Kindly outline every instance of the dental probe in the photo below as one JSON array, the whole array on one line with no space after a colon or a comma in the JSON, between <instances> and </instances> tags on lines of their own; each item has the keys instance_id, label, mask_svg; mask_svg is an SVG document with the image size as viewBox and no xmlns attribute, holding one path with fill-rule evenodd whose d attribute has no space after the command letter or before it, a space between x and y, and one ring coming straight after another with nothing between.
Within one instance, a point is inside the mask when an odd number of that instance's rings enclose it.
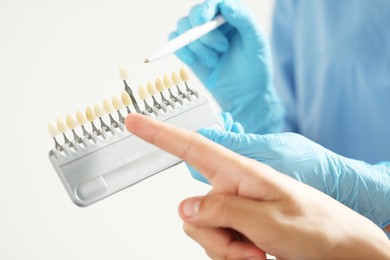
<instances>
[{"instance_id":1,"label":"dental probe","mask_svg":"<svg viewBox=\"0 0 390 260\"><path fill-rule=\"evenodd\" d=\"M187 31L175 38L168 42L167 44L157 51L144 61L145 63L149 63L153 61L157 60L177 51L178 50L194 41L225 23L224 19L220 14L211 21L199 26L197 26Z\"/></svg>"}]
</instances>

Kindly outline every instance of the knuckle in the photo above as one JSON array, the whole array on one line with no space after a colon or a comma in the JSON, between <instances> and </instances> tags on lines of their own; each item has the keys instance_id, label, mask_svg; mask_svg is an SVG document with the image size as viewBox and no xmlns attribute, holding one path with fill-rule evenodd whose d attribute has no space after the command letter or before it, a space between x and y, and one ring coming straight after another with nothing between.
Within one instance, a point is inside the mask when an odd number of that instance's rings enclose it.
<instances>
[{"instance_id":1,"label":"knuckle","mask_svg":"<svg viewBox=\"0 0 390 260\"><path fill-rule=\"evenodd\" d=\"M213 218L217 218L221 221L221 225L222 224L226 223L226 219L229 214L229 212L231 201L230 196L229 196L225 194L217 194L210 196L205 200L204 201L203 205L201 205L201 211L202 209L207 212L208 218L213 217Z\"/></svg>"},{"instance_id":2,"label":"knuckle","mask_svg":"<svg viewBox=\"0 0 390 260\"><path fill-rule=\"evenodd\" d=\"M184 17L180 19L177 24L177 28L180 34L181 33L182 33L186 31L190 28L189 19L188 17Z\"/></svg>"},{"instance_id":3,"label":"knuckle","mask_svg":"<svg viewBox=\"0 0 390 260\"><path fill-rule=\"evenodd\" d=\"M168 37L169 40L171 40L177 37L178 35L176 31L172 32L171 32Z\"/></svg>"}]
</instances>

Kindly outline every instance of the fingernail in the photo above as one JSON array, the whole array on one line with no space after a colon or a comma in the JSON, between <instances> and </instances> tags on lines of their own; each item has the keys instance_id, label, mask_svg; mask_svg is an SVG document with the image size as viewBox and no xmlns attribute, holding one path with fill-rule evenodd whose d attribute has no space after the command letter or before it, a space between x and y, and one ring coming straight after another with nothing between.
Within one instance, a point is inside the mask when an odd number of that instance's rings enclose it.
<instances>
[{"instance_id":1,"label":"fingernail","mask_svg":"<svg viewBox=\"0 0 390 260\"><path fill-rule=\"evenodd\" d=\"M200 200L198 199L190 199L185 202L182 209L183 209L183 213L185 216L186 217L190 218L195 216L198 212L199 210Z\"/></svg>"}]
</instances>

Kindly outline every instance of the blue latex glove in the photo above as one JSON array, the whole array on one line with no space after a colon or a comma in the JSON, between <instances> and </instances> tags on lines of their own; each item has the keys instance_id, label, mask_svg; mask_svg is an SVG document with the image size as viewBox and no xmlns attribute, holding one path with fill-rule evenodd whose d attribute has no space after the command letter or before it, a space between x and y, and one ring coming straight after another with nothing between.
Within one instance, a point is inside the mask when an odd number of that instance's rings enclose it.
<instances>
[{"instance_id":1,"label":"blue latex glove","mask_svg":"<svg viewBox=\"0 0 390 260\"><path fill-rule=\"evenodd\" d=\"M233 118L231 114L227 112L223 112L218 115L218 116L221 123L224 127L225 131L237 133L244 133L244 129L242 125L239 123L233 120ZM190 172L193 178L199 181L204 183L209 184L208 180L207 179L188 164L186 162L186 165ZM199 130L202 131L202 130L203 129Z\"/></svg>"},{"instance_id":2,"label":"blue latex glove","mask_svg":"<svg viewBox=\"0 0 390 260\"><path fill-rule=\"evenodd\" d=\"M264 163L279 171L315 188L325 193L354 210L365 216L382 228L390 224L390 162L384 162L374 165L340 156L300 135L292 133L287 133L260 135L229 132L211 129L202 129L198 132L213 141L222 145L233 151L242 155ZM193 176L200 174L191 169Z\"/></svg>"},{"instance_id":3,"label":"blue latex glove","mask_svg":"<svg viewBox=\"0 0 390 260\"><path fill-rule=\"evenodd\" d=\"M272 66L269 48L262 35L252 15L240 1L234 0L208 0L192 8L188 17L183 18L178 22L177 31L172 33L169 38L171 39L198 25L202 24L211 20L219 13L224 17L227 23L180 50L175 54L190 67L211 93L224 111L230 112L236 120L242 124L248 133L267 133L280 131L283 127L283 108L273 86L272 75Z\"/></svg>"},{"instance_id":4,"label":"blue latex glove","mask_svg":"<svg viewBox=\"0 0 390 260\"><path fill-rule=\"evenodd\" d=\"M234 120L231 114L227 112L223 112L218 115L218 116L221 123L224 127L225 131L229 132L240 133L245 133L245 131L243 127L239 122L235 121Z\"/></svg>"}]
</instances>

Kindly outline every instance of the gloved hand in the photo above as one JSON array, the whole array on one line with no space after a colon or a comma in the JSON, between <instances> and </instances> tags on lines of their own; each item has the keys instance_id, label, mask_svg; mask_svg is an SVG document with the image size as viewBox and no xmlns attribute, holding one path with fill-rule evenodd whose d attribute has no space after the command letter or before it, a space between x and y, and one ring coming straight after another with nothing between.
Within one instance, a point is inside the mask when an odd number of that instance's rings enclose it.
<instances>
[{"instance_id":1,"label":"gloved hand","mask_svg":"<svg viewBox=\"0 0 390 260\"><path fill-rule=\"evenodd\" d=\"M218 116L221 123L224 127L225 131L237 133L244 133L244 129L242 125L238 122L234 121L234 120L231 114L227 112L223 112L218 115ZM193 178L199 181L204 183L209 184L208 180L188 164L186 162L186 165L190 172Z\"/></svg>"},{"instance_id":2,"label":"gloved hand","mask_svg":"<svg viewBox=\"0 0 390 260\"><path fill-rule=\"evenodd\" d=\"M233 119L232 115L228 112L221 112L218 116L221 123L224 127L224 130L228 132L241 133L245 133L245 131L242 125L238 122Z\"/></svg>"},{"instance_id":3,"label":"gloved hand","mask_svg":"<svg viewBox=\"0 0 390 260\"><path fill-rule=\"evenodd\" d=\"M229 132L204 128L198 132L211 140L222 145L235 152L266 164L283 173L288 175L325 193L347 206L365 216L382 228L390 224L390 162L384 162L373 165L340 156L300 135L292 133L287 133L260 135ZM192 176L200 175L195 170L191 169Z\"/></svg>"},{"instance_id":4,"label":"gloved hand","mask_svg":"<svg viewBox=\"0 0 390 260\"><path fill-rule=\"evenodd\" d=\"M224 111L230 112L236 120L242 124L248 133L268 133L281 131L283 127L283 106L273 86L272 76L272 66L269 48L262 35L253 16L239 0L207 0L192 8L188 17L182 18L178 23L177 30L170 35L170 39L174 38L195 26L202 24L211 20L219 13L224 17L227 23L177 52L177 56L191 68L211 93Z\"/></svg>"}]
</instances>

